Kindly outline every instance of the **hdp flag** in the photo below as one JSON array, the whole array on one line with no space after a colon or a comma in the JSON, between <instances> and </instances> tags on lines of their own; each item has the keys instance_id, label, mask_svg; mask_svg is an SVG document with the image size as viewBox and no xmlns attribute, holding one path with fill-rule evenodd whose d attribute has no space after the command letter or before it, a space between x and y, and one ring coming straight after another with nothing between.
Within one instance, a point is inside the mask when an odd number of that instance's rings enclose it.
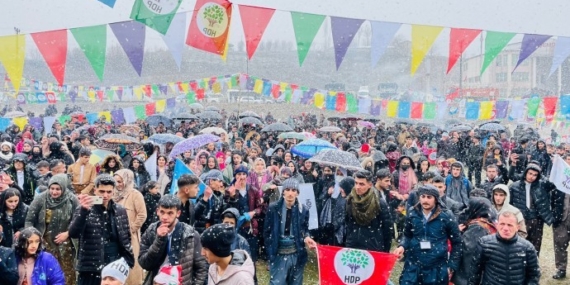
<instances>
[{"instance_id":1,"label":"hdp flag","mask_svg":"<svg viewBox=\"0 0 570 285\"><path fill-rule=\"evenodd\" d=\"M559 155L555 155L549 179L556 187L558 190L570 195L570 167Z\"/></svg>"},{"instance_id":2,"label":"hdp flag","mask_svg":"<svg viewBox=\"0 0 570 285\"><path fill-rule=\"evenodd\" d=\"M223 56L225 53L231 20L232 8L232 3L226 0L198 0L195 5L194 12L188 32L186 42L189 45L198 49L217 54Z\"/></svg>"},{"instance_id":3,"label":"hdp flag","mask_svg":"<svg viewBox=\"0 0 570 285\"><path fill-rule=\"evenodd\" d=\"M140 22L164 35L165 35L180 5L181 0L136 0L131 11L130 18L136 21Z\"/></svg>"},{"instance_id":4,"label":"hdp flag","mask_svg":"<svg viewBox=\"0 0 570 285\"><path fill-rule=\"evenodd\" d=\"M387 253L329 246L317 245L318 254L319 276L320 284L324 285L351 284L369 285L386 284L389 279L392 270L398 257L396 255Z\"/></svg>"},{"instance_id":5,"label":"hdp flag","mask_svg":"<svg viewBox=\"0 0 570 285\"><path fill-rule=\"evenodd\" d=\"M185 174L187 174L194 175L194 174L180 159L176 159L172 182L171 185L170 194L176 194L178 191L178 187L177 182L180 177ZM206 188L206 185L201 181L200 181L198 193L198 196L202 194Z\"/></svg>"}]
</instances>

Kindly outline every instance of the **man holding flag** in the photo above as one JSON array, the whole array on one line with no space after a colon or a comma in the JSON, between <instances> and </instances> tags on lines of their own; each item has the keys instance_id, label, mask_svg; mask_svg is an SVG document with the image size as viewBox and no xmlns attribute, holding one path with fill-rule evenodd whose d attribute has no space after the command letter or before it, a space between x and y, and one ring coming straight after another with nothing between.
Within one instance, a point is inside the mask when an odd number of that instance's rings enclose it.
<instances>
[{"instance_id":1,"label":"man holding flag","mask_svg":"<svg viewBox=\"0 0 570 285\"><path fill-rule=\"evenodd\" d=\"M568 254L567 250L570 240L570 184L568 183L570 179L570 155L567 154L562 157L556 155L553 160L553 164L550 176L550 181L556 186L557 191L551 191L551 204L553 215L553 238L554 242L556 273L551 277L554 279L562 279L566 277L566 271L568 260Z\"/></svg>"}]
</instances>

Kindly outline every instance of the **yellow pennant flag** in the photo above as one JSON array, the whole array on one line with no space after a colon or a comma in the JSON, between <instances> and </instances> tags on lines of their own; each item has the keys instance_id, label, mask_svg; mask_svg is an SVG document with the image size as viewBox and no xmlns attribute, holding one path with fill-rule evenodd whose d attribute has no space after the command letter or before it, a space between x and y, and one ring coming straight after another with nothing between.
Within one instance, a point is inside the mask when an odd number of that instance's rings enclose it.
<instances>
[{"instance_id":1,"label":"yellow pennant flag","mask_svg":"<svg viewBox=\"0 0 570 285\"><path fill-rule=\"evenodd\" d=\"M142 86L134 86L133 88L133 92L135 96L138 100L141 100L142 98L143 93Z\"/></svg>"},{"instance_id":2,"label":"yellow pennant flag","mask_svg":"<svg viewBox=\"0 0 570 285\"><path fill-rule=\"evenodd\" d=\"M22 131L28 122L28 118L26 117L16 117L18 118L13 118L13 124L19 127L20 131L21 129Z\"/></svg>"},{"instance_id":3,"label":"yellow pennant flag","mask_svg":"<svg viewBox=\"0 0 570 285\"><path fill-rule=\"evenodd\" d=\"M174 82L169 82L168 85L171 91L175 93L179 93L177 92L179 91L177 86L179 86Z\"/></svg>"},{"instance_id":4,"label":"yellow pennant flag","mask_svg":"<svg viewBox=\"0 0 570 285\"><path fill-rule=\"evenodd\" d=\"M436 39L443 29L443 27L436 26L432 26L412 25L412 41L411 50L412 54L411 69L411 75L413 76L416 72L418 68L432 46Z\"/></svg>"},{"instance_id":5,"label":"yellow pennant flag","mask_svg":"<svg viewBox=\"0 0 570 285\"><path fill-rule=\"evenodd\" d=\"M479 119L481 120L485 120L492 119L493 115L494 103L493 101L484 101L480 103L480 108Z\"/></svg>"},{"instance_id":6,"label":"yellow pennant flag","mask_svg":"<svg viewBox=\"0 0 570 285\"><path fill-rule=\"evenodd\" d=\"M14 94L18 93L19 91L23 74L25 55L26 42L25 41L25 35L15 35L13 36L6 36L0 37L0 62L4 67L12 83L14 90Z\"/></svg>"},{"instance_id":7,"label":"yellow pennant flag","mask_svg":"<svg viewBox=\"0 0 570 285\"><path fill-rule=\"evenodd\" d=\"M260 94L263 92L263 81L261 79L257 79L256 78L255 83L253 90L255 93Z\"/></svg>"},{"instance_id":8,"label":"yellow pennant flag","mask_svg":"<svg viewBox=\"0 0 570 285\"><path fill-rule=\"evenodd\" d=\"M188 83L184 82L180 84L181 87L183 92L185 93L183 94L187 94L188 93L189 85Z\"/></svg>"},{"instance_id":9,"label":"yellow pennant flag","mask_svg":"<svg viewBox=\"0 0 570 285\"><path fill-rule=\"evenodd\" d=\"M398 111L398 107L399 103L398 101L388 101L387 110L387 117L392 117L392 118L397 116Z\"/></svg>"},{"instance_id":10,"label":"yellow pennant flag","mask_svg":"<svg viewBox=\"0 0 570 285\"><path fill-rule=\"evenodd\" d=\"M98 113L98 117L101 118L101 117L105 117L105 119L107 122L111 122L111 115L110 111L102 111Z\"/></svg>"},{"instance_id":11,"label":"yellow pennant flag","mask_svg":"<svg viewBox=\"0 0 570 285\"><path fill-rule=\"evenodd\" d=\"M94 102L95 100L96 92L93 90L91 90L87 92L89 98L91 102Z\"/></svg>"},{"instance_id":12,"label":"yellow pennant flag","mask_svg":"<svg viewBox=\"0 0 570 285\"><path fill-rule=\"evenodd\" d=\"M156 101L155 108L156 113L160 113L164 112L164 111L166 107L166 99L164 99Z\"/></svg>"},{"instance_id":13,"label":"yellow pennant flag","mask_svg":"<svg viewBox=\"0 0 570 285\"><path fill-rule=\"evenodd\" d=\"M222 89L222 87L220 83L220 81L219 83L218 81L214 83L212 87L213 92L217 94L217 93L221 93Z\"/></svg>"},{"instance_id":14,"label":"yellow pennant flag","mask_svg":"<svg viewBox=\"0 0 570 285\"><path fill-rule=\"evenodd\" d=\"M324 106L325 101L325 97L323 93L319 92L316 92L314 95L314 104L317 108L321 108L321 110Z\"/></svg>"}]
</instances>

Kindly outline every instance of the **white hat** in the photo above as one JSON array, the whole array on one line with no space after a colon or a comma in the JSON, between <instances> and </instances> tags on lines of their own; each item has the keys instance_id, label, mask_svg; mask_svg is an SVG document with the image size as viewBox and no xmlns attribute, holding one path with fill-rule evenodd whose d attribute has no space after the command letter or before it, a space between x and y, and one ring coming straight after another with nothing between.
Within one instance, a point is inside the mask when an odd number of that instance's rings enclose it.
<instances>
[{"instance_id":1,"label":"white hat","mask_svg":"<svg viewBox=\"0 0 570 285\"><path fill-rule=\"evenodd\" d=\"M129 274L130 269L124 258L121 258L109 264L104 267L101 273L101 279L104 279L106 277L112 277L124 284L126 281Z\"/></svg>"}]
</instances>

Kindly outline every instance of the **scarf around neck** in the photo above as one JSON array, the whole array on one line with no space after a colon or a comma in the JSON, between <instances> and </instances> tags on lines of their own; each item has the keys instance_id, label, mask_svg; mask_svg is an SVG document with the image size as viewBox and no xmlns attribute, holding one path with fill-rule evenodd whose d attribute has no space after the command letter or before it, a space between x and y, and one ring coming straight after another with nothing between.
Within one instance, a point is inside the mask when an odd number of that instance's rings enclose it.
<instances>
[{"instance_id":1,"label":"scarf around neck","mask_svg":"<svg viewBox=\"0 0 570 285\"><path fill-rule=\"evenodd\" d=\"M351 213L357 224L364 226L369 225L372 220L379 214L380 210L380 203L377 196L374 192L375 190L371 188L367 193L361 196L357 195L355 190L351 191L350 195L348 197L348 201L347 205L350 209L347 212Z\"/></svg>"},{"instance_id":2,"label":"scarf around neck","mask_svg":"<svg viewBox=\"0 0 570 285\"><path fill-rule=\"evenodd\" d=\"M129 169L122 169L117 171L114 175L120 176L122 178L124 186L124 189L121 191L116 190L114 193L113 200L117 203L118 203L131 192L135 190L134 185L134 173Z\"/></svg>"}]
</instances>

